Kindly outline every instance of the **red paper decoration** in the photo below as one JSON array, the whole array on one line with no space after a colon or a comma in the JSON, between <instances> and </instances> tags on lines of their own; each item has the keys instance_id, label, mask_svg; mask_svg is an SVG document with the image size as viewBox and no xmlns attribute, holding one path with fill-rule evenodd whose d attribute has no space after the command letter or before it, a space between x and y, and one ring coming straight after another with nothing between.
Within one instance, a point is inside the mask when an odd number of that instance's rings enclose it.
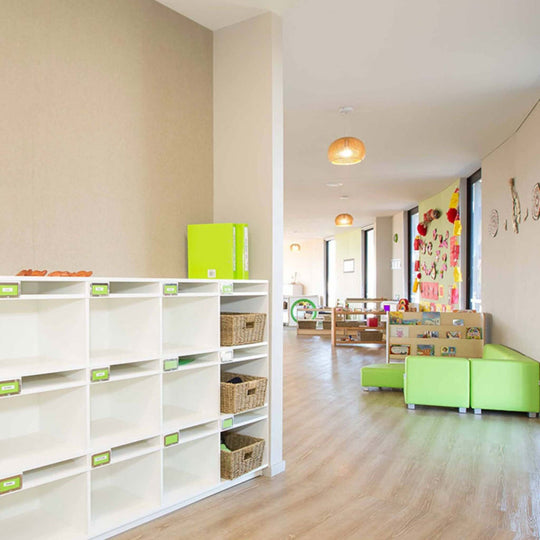
<instances>
[{"instance_id":1,"label":"red paper decoration","mask_svg":"<svg viewBox=\"0 0 540 540\"><path fill-rule=\"evenodd\" d=\"M427 232L427 226L423 223L425 222L422 222L418 224L417 229L418 233L422 236L426 236Z\"/></svg>"},{"instance_id":2,"label":"red paper decoration","mask_svg":"<svg viewBox=\"0 0 540 540\"><path fill-rule=\"evenodd\" d=\"M458 210L455 208L450 208L446 213L448 221L453 224L458 216Z\"/></svg>"}]
</instances>

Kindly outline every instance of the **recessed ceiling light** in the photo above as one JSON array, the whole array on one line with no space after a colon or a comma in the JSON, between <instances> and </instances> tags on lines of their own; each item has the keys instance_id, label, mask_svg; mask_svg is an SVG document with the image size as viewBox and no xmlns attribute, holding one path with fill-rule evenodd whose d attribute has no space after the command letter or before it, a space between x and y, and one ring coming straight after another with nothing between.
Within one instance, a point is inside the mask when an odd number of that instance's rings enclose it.
<instances>
[{"instance_id":1,"label":"recessed ceiling light","mask_svg":"<svg viewBox=\"0 0 540 540\"><path fill-rule=\"evenodd\" d=\"M340 199L345 200L349 199L349 196L347 195L342 195L341 194Z\"/></svg>"},{"instance_id":2,"label":"recessed ceiling light","mask_svg":"<svg viewBox=\"0 0 540 540\"><path fill-rule=\"evenodd\" d=\"M329 182L325 184L328 187L339 187L343 186L343 183L341 182Z\"/></svg>"}]
</instances>

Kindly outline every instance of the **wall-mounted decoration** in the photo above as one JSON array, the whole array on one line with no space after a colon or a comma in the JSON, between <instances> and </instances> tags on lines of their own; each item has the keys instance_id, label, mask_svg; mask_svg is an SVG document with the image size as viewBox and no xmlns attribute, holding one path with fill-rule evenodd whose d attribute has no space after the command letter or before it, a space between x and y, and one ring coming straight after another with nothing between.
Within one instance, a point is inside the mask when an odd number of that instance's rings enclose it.
<instances>
[{"instance_id":1,"label":"wall-mounted decoration","mask_svg":"<svg viewBox=\"0 0 540 540\"><path fill-rule=\"evenodd\" d=\"M393 239L394 243L397 243L399 239L399 237L397 233L396 232L393 236Z\"/></svg>"},{"instance_id":2,"label":"wall-mounted decoration","mask_svg":"<svg viewBox=\"0 0 540 540\"><path fill-rule=\"evenodd\" d=\"M499 227L499 215L498 210L494 209L491 211L488 228L490 236L494 237L497 235Z\"/></svg>"},{"instance_id":3,"label":"wall-mounted decoration","mask_svg":"<svg viewBox=\"0 0 540 540\"><path fill-rule=\"evenodd\" d=\"M435 282L436 283L428 282L423 282L420 284L422 297L426 299L437 300L439 299L439 284Z\"/></svg>"},{"instance_id":4,"label":"wall-mounted decoration","mask_svg":"<svg viewBox=\"0 0 540 540\"><path fill-rule=\"evenodd\" d=\"M525 210L525 216L523 220L523 221L527 221L527 220L529 216L529 210L527 207Z\"/></svg>"},{"instance_id":5,"label":"wall-mounted decoration","mask_svg":"<svg viewBox=\"0 0 540 540\"><path fill-rule=\"evenodd\" d=\"M532 216L534 220L538 220L540 217L540 183L538 183L533 187L532 198Z\"/></svg>"},{"instance_id":6,"label":"wall-mounted decoration","mask_svg":"<svg viewBox=\"0 0 540 540\"><path fill-rule=\"evenodd\" d=\"M356 259L353 258L349 259L344 259L343 262L343 272L346 273L354 273L355 269L355 260Z\"/></svg>"},{"instance_id":7,"label":"wall-mounted decoration","mask_svg":"<svg viewBox=\"0 0 540 540\"><path fill-rule=\"evenodd\" d=\"M512 223L514 232L517 234L519 233L519 225L521 222L521 210L519 198L518 194L515 187L515 179L510 177L509 182L512 199Z\"/></svg>"}]
</instances>

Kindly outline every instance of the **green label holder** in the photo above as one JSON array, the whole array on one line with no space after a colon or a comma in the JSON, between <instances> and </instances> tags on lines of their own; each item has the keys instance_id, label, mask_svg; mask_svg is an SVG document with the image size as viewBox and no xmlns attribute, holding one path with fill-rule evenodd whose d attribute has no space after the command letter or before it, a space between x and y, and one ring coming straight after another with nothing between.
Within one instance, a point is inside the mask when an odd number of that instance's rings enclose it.
<instances>
[{"instance_id":1,"label":"green label holder","mask_svg":"<svg viewBox=\"0 0 540 540\"><path fill-rule=\"evenodd\" d=\"M13 395L20 394L22 389L21 380L11 380L9 381L4 381L0 382L0 397L8 396Z\"/></svg>"},{"instance_id":2,"label":"green label holder","mask_svg":"<svg viewBox=\"0 0 540 540\"><path fill-rule=\"evenodd\" d=\"M106 368L93 369L91 372L91 382L93 382L108 381L110 377L110 368L106 367Z\"/></svg>"},{"instance_id":3,"label":"green label holder","mask_svg":"<svg viewBox=\"0 0 540 540\"><path fill-rule=\"evenodd\" d=\"M111 460L111 450L92 455L91 460L92 469L93 468L109 464Z\"/></svg>"},{"instance_id":4,"label":"green label holder","mask_svg":"<svg viewBox=\"0 0 540 540\"><path fill-rule=\"evenodd\" d=\"M14 477L7 478L0 480L0 495L8 493L22 489L23 481L22 473L21 475L13 476Z\"/></svg>"},{"instance_id":5,"label":"green label holder","mask_svg":"<svg viewBox=\"0 0 540 540\"><path fill-rule=\"evenodd\" d=\"M179 443L179 432L175 432L164 436L164 446L166 447L174 445Z\"/></svg>"},{"instance_id":6,"label":"green label holder","mask_svg":"<svg viewBox=\"0 0 540 540\"><path fill-rule=\"evenodd\" d=\"M20 283L0 283L0 298L14 298L19 297L20 293Z\"/></svg>"},{"instance_id":7,"label":"green label holder","mask_svg":"<svg viewBox=\"0 0 540 540\"><path fill-rule=\"evenodd\" d=\"M179 365L178 358L174 358L172 359L165 359L163 362L163 369L165 372L174 371L178 369Z\"/></svg>"},{"instance_id":8,"label":"green label holder","mask_svg":"<svg viewBox=\"0 0 540 540\"><path fill-rule=\"evenodd\" d=\"M170 284L164 284L163 287L163 294L164 296L168 296L177 295L179 291L178 290L179 288L177 283L172 283Z\"/></svg>"},{"instance_id":9,"label":"green label holder","mask_svg":"<svg viewBox=\"0 0 540 540\"><path fill-rule=\"evenodd\" d=\"M227 429L232 428L234 424L234 420L233 417L229 417L222 420L222 429Z\"/></svg>"},{"instance_id":10,"label":"green label holder","mask_svg":"<svg viewBox=\"0 0 540 540\"><path fill-rule=\"evenodd\" d=\"M95 297L108 296L110 288L109 283L92 283L90 286L90 294Z\"/></svg>"},{"instance_id":11,"label":"green label holder","mask_svg":"<svg viewBox=\"0 0 540 540\"><path fill-rule=\"evenodd\" d=\"M221 294L232 294L234 291L234 287L232 282L222 282L221 285Z\"/></svg>"}]
</instances>

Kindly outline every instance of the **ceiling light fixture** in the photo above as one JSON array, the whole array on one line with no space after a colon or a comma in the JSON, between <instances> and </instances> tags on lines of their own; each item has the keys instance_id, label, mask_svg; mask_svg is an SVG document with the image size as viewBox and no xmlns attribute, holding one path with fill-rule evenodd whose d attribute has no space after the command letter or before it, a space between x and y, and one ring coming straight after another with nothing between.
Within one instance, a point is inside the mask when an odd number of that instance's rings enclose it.
<instances>
[{"instance_id":1,"label":"ceiling light fixture","mask_svg":"<svg viewBox=\"0 0 540 540\"><path fill-rule=\"evenodd\" d=\"M300 244L296 243L292 243L290 246L290 251L293 252L298 252L302 249L301 248Z\"/></svg>"},{"instance_id":2,"label":"ceiling light fixture","mask_svg":"<svg viewBox=\"0 0 540 540\"><path fill-rule=\"evenodd\" d=\"M360 140L354 137L345 136L336 140L330 145L328 152L328 158L331 163L337 165L352 165L360 162L365 158L366 152L364 143ZM353 107L340 107L339 112L343 117L353 111Z\"/></svg>"},{"instance_id":3,"label":"ceiling light fixture","mask_svg":"<svg viewBox=\"0 0 540 540\"><path fill-rule=\"evenodd\" d=\"M349 214L345 213L341 214L339 214L335 219L335 225L339 227L343 227L352 226L353 222L353 216Z\"/></svg>"},{"instance_id":4,"label":"ceiling light fixture","mask_svg":"<svg viewBox=\"0 0 540 540\"><path fill-rule=\"evenodd\" d=\"M347 195L341 195L340 198L341 200L345 200L349 199L349 196Z\"/></svg>"}]
</instances>

